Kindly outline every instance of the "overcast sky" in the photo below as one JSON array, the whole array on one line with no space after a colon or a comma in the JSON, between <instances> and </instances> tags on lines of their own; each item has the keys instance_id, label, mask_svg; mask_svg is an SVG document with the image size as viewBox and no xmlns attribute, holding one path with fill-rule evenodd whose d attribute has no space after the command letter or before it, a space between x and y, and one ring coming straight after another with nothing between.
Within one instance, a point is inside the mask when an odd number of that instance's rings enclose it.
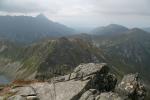
<instances>
[{"instance_id":1,"label":"overcast sky","mask_svg":"<svg viewBox=\"0 0 150 100\"><path fill-rule=\"evenodd\" d=\"M113 23L114 24L119 24L124 25L130 27L150 27L150 0L0 0L0 14L3 15L9 14L10 15L18 15L22 14L27 15L35 15L41 13L45 14L49 19L62 23L71 27L94 27L101 26Z\"/></svg>"}]
</instances>

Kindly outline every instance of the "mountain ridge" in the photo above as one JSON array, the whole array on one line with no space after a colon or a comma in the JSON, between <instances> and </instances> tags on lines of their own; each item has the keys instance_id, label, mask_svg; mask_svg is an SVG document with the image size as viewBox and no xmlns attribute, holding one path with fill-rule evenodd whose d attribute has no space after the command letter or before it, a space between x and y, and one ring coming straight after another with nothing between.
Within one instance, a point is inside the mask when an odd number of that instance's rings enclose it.
<instances>
[{"instance_id":1,"label":"mountain ridge","mask_svg":"<svg viewBox=\"0 0 150 100\"><path fill-rule=\"evenodd\" d=\"M141 73L139 74L145 75L142 77L146 79L145 80L149 81L148 75L150 70L149 68L150 64L148 60L149 58L150 60L150 46L149 48L150 42L150 34L145 31L142 30L137 28L133 28L135 29L131 29L124 34L122 34L111 36L105 35L97 37L99 36L97 36L93 37L93 40L96 45L100 48L103 49L106 55L105 55L109 60L111 64L116 64L113 66L118 66L119 69L121 70L121 69L126 72L138 71ZM128 66L127 68L125 67Z\"/></svg>"},{"instance_id":2,"label":"mountain ridge","mask_svg":"<svg viewBox=\"0 0 150 100\"><path fill-rule=\"evenodd\" d=\"M111 24L106 26L96 28L91 31L92 34L97 35L107 35L105 34L110 35L120 34L125 32L129 30L129 29L121 25L115 24Z\"/></svg>"},{"instance_id":3,"label":"mountain ridge","mask_svg":"<svg viewBox=\"0 0 150 100\"><path fill-rule=\"evenodd\" d=\"M25 43L28 42L30 43L36 40L46 37L59 37L73 34L75 31L73 29L69 28L66 26L52 21L47 18L43 15L39 15L35 17L27 16L0 16L0 36L9 40L15 41L17 42L21 42Z\"/></svg>"}]
</instances>

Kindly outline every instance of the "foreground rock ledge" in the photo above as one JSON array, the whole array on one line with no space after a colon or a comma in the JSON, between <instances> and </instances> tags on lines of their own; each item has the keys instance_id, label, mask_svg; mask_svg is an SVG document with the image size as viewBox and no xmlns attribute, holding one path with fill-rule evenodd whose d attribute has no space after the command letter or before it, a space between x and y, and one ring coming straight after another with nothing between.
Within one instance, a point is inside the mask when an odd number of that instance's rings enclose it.
<instances>
[{"instance_id":1,"label":"foreground rock ledge","mask_svg":"<svg viewBox=\"0 0 150 100\"><path fill-rule=\"evenodd\" d=\"M17 84L13 84L13 86L5 88L1 91L0 95L0 100L128 100L144 100L146 92L143 84L137 79L139 75L135 74L131 74L127 75L123 78L122 82L117 85L116 86L117 80L114 74L109 73L109 67L104 63L94 64L96 63L89 63L87 64L82 64L76 67L73 72L67 75L53 78L49 80L47 81L49 82L33 82L26 84L20 84L22 85Z\"/></svg>"}]
</instances>

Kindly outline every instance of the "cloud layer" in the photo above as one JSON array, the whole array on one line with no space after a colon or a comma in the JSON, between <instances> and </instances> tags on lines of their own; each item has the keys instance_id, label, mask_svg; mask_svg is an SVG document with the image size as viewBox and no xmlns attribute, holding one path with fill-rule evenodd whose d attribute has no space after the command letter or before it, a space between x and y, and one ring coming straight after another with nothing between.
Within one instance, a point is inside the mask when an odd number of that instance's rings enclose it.
<instances>
[{"instance_id":1,"label":"cloud layer","mask_svg":"<svg viewBox=\"0 0 150 100\"><path fill-rule=\"evenodd\" d=\"M130 26L136 25L143 26L147 25L147 21L150 17L150 1L148 0L0 0L0 11L1 13L14 14L18 13L25 14L42 13L46 14L50 18L60 21L69 25L75 25L80 24L85 26L86 24L90 24L94 26L112 23L124 24ZM128 23L132 20L133 23Z\"/></svg>"}]
</instances>

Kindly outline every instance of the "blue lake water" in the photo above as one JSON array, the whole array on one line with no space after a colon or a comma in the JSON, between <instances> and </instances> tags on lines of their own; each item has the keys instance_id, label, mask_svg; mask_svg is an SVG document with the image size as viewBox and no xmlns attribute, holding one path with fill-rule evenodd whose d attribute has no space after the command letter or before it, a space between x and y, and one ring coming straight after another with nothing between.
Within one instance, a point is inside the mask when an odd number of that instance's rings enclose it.
<instances>
[{"instance_id":1,"label":"blue lake water","mask_svg":"<svg viewBox=\"0 0 150 100\"><path fill-rule=\"evenodd\" d=\"M9 83L9 79L5 76L4 75L0 75L0 84L5 84Z\"/></svg>"}]
</instances>

